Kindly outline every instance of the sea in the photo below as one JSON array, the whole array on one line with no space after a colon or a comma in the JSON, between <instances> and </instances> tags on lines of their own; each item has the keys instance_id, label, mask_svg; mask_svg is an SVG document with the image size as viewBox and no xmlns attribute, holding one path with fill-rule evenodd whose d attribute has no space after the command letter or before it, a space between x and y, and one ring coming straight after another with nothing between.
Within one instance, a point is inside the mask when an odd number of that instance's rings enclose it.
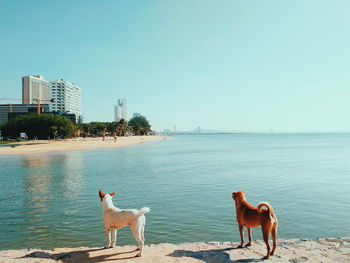
<instances>
[{"instance_id":1,"label":"sea","mask_svg":"<svg viewBox=\"0 0 350 263\"><path fill-rule=\"evenodd\" d=\"M208 134L171 136L164 140L127 147L27 155L0 155L0 249L38 248L47 249L58 247L103 247L106 239L102 219L102 211L98 191L115 192L114 205L120 208L133 208L150 207L151 212L146 214L146 225L145 232L146 244L222 241L239 242L239 235L235 213L235 205L231 197L233 191L244 190L249 203L254 206L265 200L272 205L279 220L278 239L350 237L350 134L343 133L331 134L271 134ZM118 230L117 245L136 244L129 228ZM253 239L262 239L261 229L257 228L253 230Z\"/></svg>"}]
</instances>

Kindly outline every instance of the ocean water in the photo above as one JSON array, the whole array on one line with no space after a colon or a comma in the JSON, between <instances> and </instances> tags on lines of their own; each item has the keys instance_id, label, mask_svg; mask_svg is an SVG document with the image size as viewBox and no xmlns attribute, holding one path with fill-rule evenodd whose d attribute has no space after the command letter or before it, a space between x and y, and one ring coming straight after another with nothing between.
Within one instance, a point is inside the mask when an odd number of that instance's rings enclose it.
<instances>
[{"instance_id":1,"label":"ocean water","mask_svg":"<svg viewBox=\"0 0 350 263\"><path fill-rule=\"evenodd\" d=\"M267 201L272 204L279 220L278 238L350 237L350 134L229 134L221 135L174 136L166 140L129 147L21 156L0 156L0 249L94 246L104 246L105 239L98 189L116 193L114 204L121 208L140 208L147 205L152 211L146 214L146 244L168 242L174 243L214 241L239 241L239 235L235 217L235 209L231 194L235 190L245 190L248 202L255 206L261 201ZM136 244L129 228L118 230L118 245ZM261 239L261 229L253 229L253 239Z\"/></svg>"}]
</instances>

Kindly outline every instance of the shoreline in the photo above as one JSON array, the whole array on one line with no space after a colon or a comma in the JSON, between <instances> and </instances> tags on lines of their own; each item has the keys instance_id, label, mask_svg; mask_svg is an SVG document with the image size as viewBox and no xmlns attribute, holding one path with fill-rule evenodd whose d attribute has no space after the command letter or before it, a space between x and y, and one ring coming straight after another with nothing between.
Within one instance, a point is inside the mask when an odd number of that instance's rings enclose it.
<instances>
[{"instance_id":1,"label":"shoreline","mask_svg":"<svg viewBox=\"0 0 350 263\"><path fill-rule=\"evenodd\" d=\"M134 145L140 144L146 142L163 140L167 137L162 136L153 136L140 136L118 137L115 143L113 137L106 137L104 141L100 138L80 138L61 140L41 140L35 141L17 142L10 145L15 145L15 147L8 146L4 146L0 147L0 155L12 155L33 154L37 154L57 152L75 151L84 150L88 150L108 148L113 148Z\"/></svg>"},{"instance_id":2,"label":"shoreline","mask_svg":"<svg viewBox=\"0 0 350 263\"><path fill-rule=\"evenodd\" d=\"M7 250L0 250L0 262L64 262L62 263L75 262L79 263L88 262L161 262L204 262L208 263L257 262L290 262L294 263L309 262L350 262L350 238L328 238L324 239L294 239L278 240L278 244L275 255L266 260L262 259L266 252L266 247L263 241L254 241L251 247L237 249L238 242L220 242L194 243L172 244L168 243L145 245L143 252L142 257L135 257L138 252L135 250L136 246L119 246L110 249L79 247L81 248L56 248L51 250L31 249Z\"/></svg>"}]
</instances>

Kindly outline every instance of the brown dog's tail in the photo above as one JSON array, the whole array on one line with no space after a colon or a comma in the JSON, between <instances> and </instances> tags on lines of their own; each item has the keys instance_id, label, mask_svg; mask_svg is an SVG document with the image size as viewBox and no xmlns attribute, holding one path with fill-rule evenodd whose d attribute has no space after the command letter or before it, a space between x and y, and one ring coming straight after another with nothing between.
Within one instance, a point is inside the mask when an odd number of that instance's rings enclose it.
<instances>
[{"instance_id":1,"label":"brown dog's tail","mask_svg":"<svg viewBox=\"0 0 350 263\"><path fill-rule=\"evenodd\" d=\"M268 202L260 202L258 205L257 209L259 213L262 213L263 212L262 209L263 206L267 207L267 209L269 213L270 217L275 217L274 209L272 207Z\"/></svg>"}]
</instances>

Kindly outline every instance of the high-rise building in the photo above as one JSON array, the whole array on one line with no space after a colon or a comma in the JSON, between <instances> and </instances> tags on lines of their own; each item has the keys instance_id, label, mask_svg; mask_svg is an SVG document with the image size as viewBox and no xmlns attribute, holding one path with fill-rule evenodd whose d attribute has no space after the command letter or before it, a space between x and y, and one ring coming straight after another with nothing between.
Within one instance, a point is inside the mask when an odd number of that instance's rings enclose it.
<instances>
[{"instance_id":1,"label":"high-rise building","mask_svg":"<svg viewBox=\"0 0 350 263\"><path fill-rule=\"evenodd\" d=\"M76 121L82 120L81 101L81 91L79 87L69 82L62 79L57 79L54 81L50 81L50 88L49 93L50 99L54 99L54 101L50 103L50 111L57 112L72 114L76 114Z\"/></svg>"},{"instance_id":2,"label":"high-rise building","mask_svg":"<svg viewBox=\"0 0 350 263\"><path fill-rule=\"evenodd\" d=\"M117 103L118 104L114 106L114 120L117 122L121 120L122 119L127 120L127 111L126 104L126 100L125 98L123 99L118 99Z\"/></svg>"},{"instance_id":3,"label":"high-rise building","mask_svg":"<svg viewBox=\"0 0 350 263\"><path fill-rule=\"evenodd\" d=\"M22 104L31 104L38 103L38 99L42 103L47 103L49 98L49 81L44 80L43 76L39 75L35 75L31 76L23 76L22 79Z\"/></svg>"}]
</instances>

